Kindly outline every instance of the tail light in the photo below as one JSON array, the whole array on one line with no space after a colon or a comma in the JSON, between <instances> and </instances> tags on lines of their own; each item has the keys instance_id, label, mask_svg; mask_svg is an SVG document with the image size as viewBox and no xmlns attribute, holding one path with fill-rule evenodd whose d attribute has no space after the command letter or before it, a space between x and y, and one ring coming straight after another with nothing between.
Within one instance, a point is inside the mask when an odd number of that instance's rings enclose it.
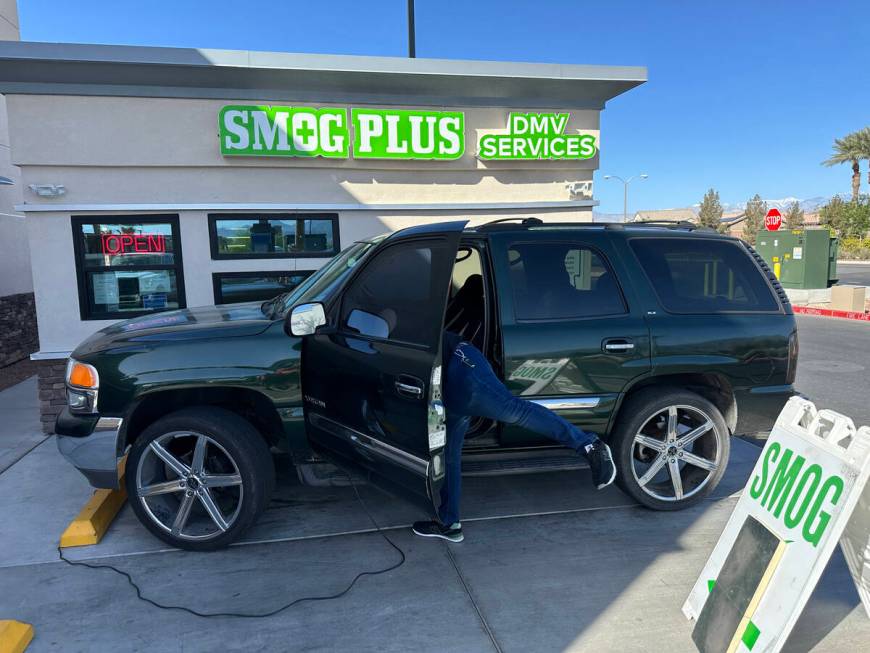
<instances>
[{"instance_id":1,"label":"tail light","mask_svg":"<svg viewBox=\"0 0 870 653\"><path fill-rule=\"evenodd\" d=\"M788 349L788 363L786 377L786 384L793 384L796 377L799 348L798 334L796 330L789 336Z\"/></svg>"}]
</instances>

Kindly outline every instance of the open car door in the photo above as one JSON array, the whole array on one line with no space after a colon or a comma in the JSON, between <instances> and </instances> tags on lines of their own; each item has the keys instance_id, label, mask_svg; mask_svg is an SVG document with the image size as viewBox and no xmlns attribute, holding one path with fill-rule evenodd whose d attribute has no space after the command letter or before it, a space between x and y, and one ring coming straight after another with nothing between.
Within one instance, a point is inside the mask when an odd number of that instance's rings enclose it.
<instances>
[{"instance_id":1,"label":"open car door","mask_svg":"<svg viewBox=\"0 0 870 653\"><path fill-rule=\"evenodd\" d=\"M312 447L339 463L345 462L369 470L372 481L437 511L444 474L445 416L441 396L441 343L442 327L454 262L465 221L412 227L392 234L362 261L337 296L326 307L326 324L303 340L302 379L307 433Z\"/></svg>"}]
</instances>

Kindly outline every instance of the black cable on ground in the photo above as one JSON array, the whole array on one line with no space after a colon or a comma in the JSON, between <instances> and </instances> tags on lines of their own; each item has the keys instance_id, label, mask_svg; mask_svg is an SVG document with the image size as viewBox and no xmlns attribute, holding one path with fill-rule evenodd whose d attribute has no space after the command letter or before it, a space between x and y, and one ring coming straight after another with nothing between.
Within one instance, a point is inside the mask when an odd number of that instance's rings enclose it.
<instances>
[{"instance_id":1,"label":"black cable on ground","mask_svg":"<svg viewBox=\"0 0 870 653\"><path fill-rule=\"evenodd\" d=\"M183 606L162 604L143 595L141 587L137 584L129 573L108 564L94 564L71 560L65 557L60 546L58 546L59 558L69 565L86 567L92 569L107 569L126 578L129 584L135 591L138 599L155 607L164 610L171 610L183 612L202 618L225 618L229 617L257 619L270 617L280 613L300 603L332 600L337 599L347 594L362 577L380 575L397 569L405 563L406 559L404 551L389 538L374 518L363 500L353 479L348 475L352 487L357 499L374 527L389 545L399 553L400 559L397 563L380 570L359 572L344 589L337 593L329 595L305 597L298 598L268 612L256 613L214 612L203 612Z\"/></svg>"}]
</instances>

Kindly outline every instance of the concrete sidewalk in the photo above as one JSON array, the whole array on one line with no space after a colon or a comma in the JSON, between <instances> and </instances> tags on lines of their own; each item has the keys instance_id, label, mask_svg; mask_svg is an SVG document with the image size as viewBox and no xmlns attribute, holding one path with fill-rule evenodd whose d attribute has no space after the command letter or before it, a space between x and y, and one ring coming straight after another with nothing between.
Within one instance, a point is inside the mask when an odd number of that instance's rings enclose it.
<instances>
[{"instance_id":1,"label":"concrete sidewalk","mask_svg":"<svg viewBox=\"0 0 870 653\"><path fill-rule=\"evenodd\" d=\"M690 624L679 609L720 533L760 449L735 438L728 472L713 498L685 512L659 513L641 509L614 488L595 493L586 470L521 476L466 478L465 542L458 545L412 537L407 526L422 515L414 507L368 486L359 488L368 509L407 556L405 565L388 574L363 577L349 593L338 600L303 603L268 619L204 618L154 608L138 600L125 579L110 571L71 567L58 560L55 548L61 531L91 495L86 481L59 456L53 440L44 441L0 475L0 616L33 623L37 634L28 651L252 651L586 651L694 651ZM281 458L276 500L244 541L223 551L197 554L168 549L140 526L125 507L100 545L66 550L70 558L114 565L132 575L149 598L202 611L266 612L298 597L326 595L341 591L361 571L383 569L400 557L373 528L350 488L302 488ZM797 626L786 650L857 651L870 642L870 625L838 551Z\"/></svg>"},{"instance_id":2,"label":"concrete sidewalk","mask_svg":"<svg viewBox=\"0 0 870 653\"><path fill-rule=\"evenodd\" d=\"M18 384L0 392L0 473L7 469L45 439L39 419L39 406L37 384L37 378L34 376Z\"/></svg>"}]
</instances>

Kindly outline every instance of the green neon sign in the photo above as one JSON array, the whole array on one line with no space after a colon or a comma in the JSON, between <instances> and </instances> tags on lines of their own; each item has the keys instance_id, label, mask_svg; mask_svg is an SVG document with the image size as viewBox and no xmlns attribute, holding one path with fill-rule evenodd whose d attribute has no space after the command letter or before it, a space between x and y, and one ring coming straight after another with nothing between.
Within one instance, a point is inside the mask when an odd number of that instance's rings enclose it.
<instances>
[{"instance_id":1,"label":"green neon sign","mask_svg":"<svg viewBox=\"0 0 870 653\"><path fill-rule=\"evenodd\" d=\"M580 160L592 158L597 152L595 136L590 134L565 134L570 113L510 113L507 133L482 135L479 140L479 158L486 160L529 160L540 159L563 160Z\"/></svg>"},{"instance_id":2,"label":"green neon sign","mask_svg":"<svg viewBox=\"0 0 870 653\"><path fill-rule=\"evenodd\" d=\"M222 108L219 114L219 129L221 153L225 156L270 156L347 158L349 150L349 134L346 109L275 106L228 105Z\"/></svg>"},{"instance_id":3,"label":"green neon sign","mask_svg":"<svg viewBox=\"0 0 870 653\"><path fill-rule=\"evenodd\" d=\"M353 157L359 159L433 159L448 160L461 158L465 152L464 113L453 111L351 109L352 140L347 109L279 106L231 105L222 108L219 114L219 132L221 153L225 156L263 156L349 158L353 141Z\"/></svg>"},{"instance_id":4,"label":"green neon sign","mask_svg":"<svg viewBox=\"0 0 870 653\"><path fill-rule=\"evenodd\" d=\"M433 159L450 160L459 158L465 153L464 116L463 112L447 111L394 110L358 109L354 108L351 112L354 135L354 159Z\"/></svg>"}]
</instances>

